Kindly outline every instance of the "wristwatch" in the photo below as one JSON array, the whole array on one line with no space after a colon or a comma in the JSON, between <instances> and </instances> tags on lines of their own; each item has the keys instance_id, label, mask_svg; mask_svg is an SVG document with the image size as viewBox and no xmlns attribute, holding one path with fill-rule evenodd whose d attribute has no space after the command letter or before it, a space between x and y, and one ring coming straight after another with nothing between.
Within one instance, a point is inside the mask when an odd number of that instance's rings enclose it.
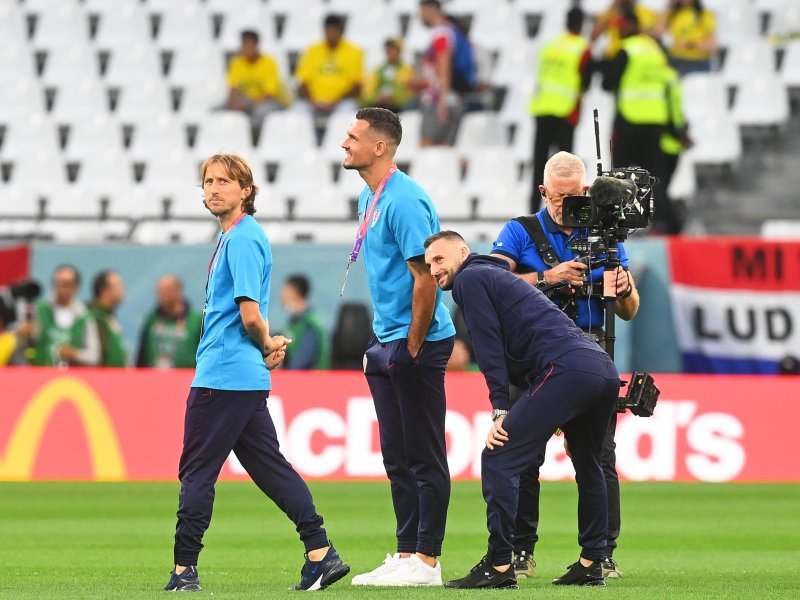
<instances>
[{"instance_id":1,"label":"wristwatch","mask_svg":"<svg viewBox=\"0 0 800 600\"><path fill-rule=\"evenodd\" d=\"M508 410L494 409L491 412L491 417L492 421L496 421L499 417L506 415L509 411Z\"/></svg>"},{"instance_id":2,"label":"wristwatch","mask_svg":"<svg viewBox=\"0 0 800 600\"><path fill-rule=\"evenodd\" d=\"M537 282L536 287L540 290L544 289L548 284L546 280L545 279L544 272L542 271L537 273Z\"/></svg>"}]
</instances>

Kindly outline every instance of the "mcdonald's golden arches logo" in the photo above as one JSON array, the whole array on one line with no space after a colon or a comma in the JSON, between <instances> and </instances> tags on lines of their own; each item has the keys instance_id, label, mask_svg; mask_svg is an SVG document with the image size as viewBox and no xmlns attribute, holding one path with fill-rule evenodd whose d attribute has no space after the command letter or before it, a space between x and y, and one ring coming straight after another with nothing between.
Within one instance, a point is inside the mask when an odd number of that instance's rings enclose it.
<instances>
[{"instance_id":1,"label":"mcdonald's golden arches logo","mask_svg":"<svg viewBox=\"0 0 800 600\"><path fill-rule=\"evenodd\" d=\"M126 470L116 430L105 407L97 394L86 382L71 376L62 376L49 381L34 393L11 432L5 451L0 457L0 480L13 481L26 481L31 479L44 431L56 408L65 402L75 406L85 431L95 481L117 481L126 479Z\"/></svg>"}]
</instances>

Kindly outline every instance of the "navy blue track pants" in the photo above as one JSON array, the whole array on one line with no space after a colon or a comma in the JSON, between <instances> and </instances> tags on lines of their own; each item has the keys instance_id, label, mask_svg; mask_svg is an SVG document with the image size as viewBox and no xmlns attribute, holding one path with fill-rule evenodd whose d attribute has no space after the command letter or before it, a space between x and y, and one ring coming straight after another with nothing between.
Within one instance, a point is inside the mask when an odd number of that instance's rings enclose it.
<instances>
[{"instance_id":1,"label":"navy blue track pants","mask_svg":"<svg viewBox=\"0 0 800 600\"><path fill-rule=\"evenodd\" d=\"M183 450L180 460L179 478L181 482L174 551L175 565L197 565L198 555L203 547L202 538L211 521L216 482L226 458L233 451L254 482L294 523L307 552L328 545L327 535L322 527L323 519L316 512L310 492L306 484L280 452L276 431L267 407L268 391L226 391L192 387L188 396L185 418Z\"/></svg>"},{"instance_id":2,"label":"navy blue track pants","mask_svg":"<svg viewBox=\"0 0 800 600\"><path fill-rule=\"evenodd\" d=\"M391 492L397 523L397 553L419 553L434 556L441 555L450 495L450 480L445 441L445 417L446 407L444 381L446 365L453 351L454 337L434 342L426 341L415 359L408 354L406 338L381 344L374 336L365 352L365 373L373 398L378 419L383 462L391 485Z\"/></svg>"},{"instance_id":3,"label":"navy blue track pants","mask_svg":"<svg viewBox=\"0 0 800 600\"><path fill-rule=\"evenodd\" d=\"M606 485L600 462L604 437L619 389L619 377L613 362L602 351L574 350L560 357L535 378L531 387L512 407L503 424L509 438L505 445L482 453L482 483L484 497L487 503L487 525L490 533L488 554L495 566L511 563L521 474L531 467L557 427L563 430L569 445L575 470L578 489L578 541L582 549L581 555L589 559L602 559L606 553L608 519Z\"/></svg>"}]
</instances>

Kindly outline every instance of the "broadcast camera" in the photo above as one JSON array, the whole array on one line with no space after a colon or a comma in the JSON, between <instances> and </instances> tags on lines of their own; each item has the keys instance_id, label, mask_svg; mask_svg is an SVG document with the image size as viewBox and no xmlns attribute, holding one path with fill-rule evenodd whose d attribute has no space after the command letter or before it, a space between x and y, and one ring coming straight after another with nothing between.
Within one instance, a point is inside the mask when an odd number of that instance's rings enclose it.
<instances>
[{"instance_id":1,"label":"broadcast camera","mask_svg":"<svg viewBox=\"0 0 800 600\"><path fill-rule=\"evenodd\" d=\"M23 303L26 307L25 313L28 313L31 303L39 297L41 293L41 286L35 280L25 280L7 287L0 287L0 319L5 327L17 321L18 309L18 303ZM29 319L30 315L26 314L24 318Z\"/></svg>"},{"instance_id":2,"label":"broadcast camera","mask_svg":"<svg viewBox=\"0 0 800 600\"><path fill-rule=\"evenodd\" d=\"M563 199L562 220L564 226L589 229L590 233L613 235L617 241L624 241L631 230L647 227L651 223L653 215L653 198L652 187L654 180L646 169L635 167L613 169L603 173L595 179L587 196L569 196Z\"/></svg>"}]
</instances>

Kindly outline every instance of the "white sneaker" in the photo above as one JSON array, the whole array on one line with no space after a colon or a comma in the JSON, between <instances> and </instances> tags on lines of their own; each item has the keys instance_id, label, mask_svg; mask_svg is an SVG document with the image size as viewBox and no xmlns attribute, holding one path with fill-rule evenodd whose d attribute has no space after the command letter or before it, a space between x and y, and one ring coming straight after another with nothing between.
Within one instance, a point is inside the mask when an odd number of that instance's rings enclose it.
<instances>
[{"instance_id":1,"label":"white sneaker","mask_svg":"<svg viewBox=\"0 0 800 600\"><path fill-rule=\"evenodd\" d=\"M411 554L409 558L400 561L398 567L377 577L372 584L376 586L442 586L441 565L437 560L435 567L431 567L423 561L415 554Z\"/></svg>"},{"instance_id":2,"label":"white sneaker","mask_svg":"<svg viewBox=\"0 0 800 600\"><path fill-rule=\"evenodd\" d=\"M388 574L399 568L400 564L408 560L407 558L402 558L396 553L392 555L387 554L386 558L383 563L371 572L356 575L351 581L352 585L364 586L375 585L375 580L380 577Z\"/></svg>"}]
</instances>

